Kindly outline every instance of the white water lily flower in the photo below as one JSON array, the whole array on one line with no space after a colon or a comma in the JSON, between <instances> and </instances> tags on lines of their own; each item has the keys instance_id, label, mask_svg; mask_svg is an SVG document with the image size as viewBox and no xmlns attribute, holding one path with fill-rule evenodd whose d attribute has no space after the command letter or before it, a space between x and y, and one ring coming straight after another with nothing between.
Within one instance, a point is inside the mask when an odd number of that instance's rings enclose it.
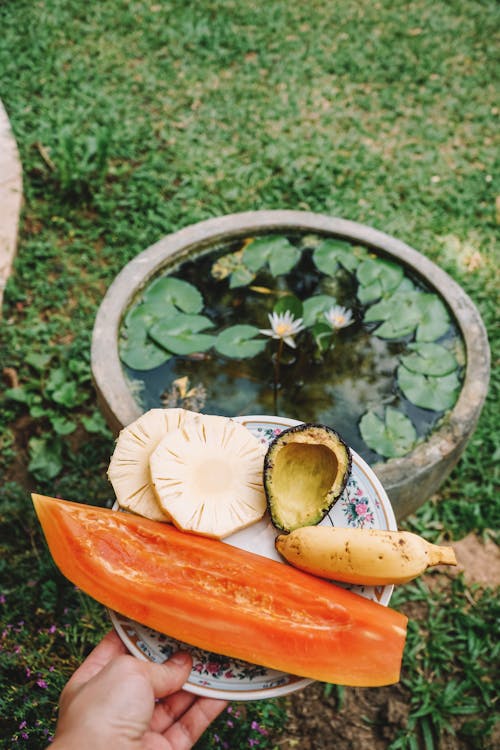
<instances>
[{"instance_id":1,"label":"white water lily flower","mask_svg":"<svg viewBox=\"0 0 500 750\"><path fill-rule=\"evenodd\" d=\"M329 310L324 313L325 318L332 329L338 330L346 327L354 323L352 311L345 308L339 305L334 305Z\"/></svg>"},{"instance_id":2,"label":"white water lily flower","mask_svg":"<svg viewBox=\"0 0 500 750\"><path fill-rule=\"evenodd\" d=\"M293 313L287 310L285 313L275 313L268 314L269 321L272 329L260 329L260 333L276 339L281 339L292 348L297 348L293 337L305 328L302 318L295 319Z\"/></svg>"}]
</instances>

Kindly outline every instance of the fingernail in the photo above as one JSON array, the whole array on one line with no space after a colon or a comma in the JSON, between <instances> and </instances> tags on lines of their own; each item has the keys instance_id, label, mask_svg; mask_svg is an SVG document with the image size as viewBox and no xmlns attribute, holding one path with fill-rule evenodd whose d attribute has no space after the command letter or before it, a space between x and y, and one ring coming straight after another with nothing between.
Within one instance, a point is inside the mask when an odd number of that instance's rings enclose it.
<instances>
[{"instance_id":1,"label":"fingernail","mask_svg":"<svg viewBox=\"0 0 500 750\"><path fill-rule=\"evenodd\" d=\"M179 651L172 655L168 661L178 666L184 666L188 662L189 658L189 654L185 652Z\"/></svg>"}]
</instances>

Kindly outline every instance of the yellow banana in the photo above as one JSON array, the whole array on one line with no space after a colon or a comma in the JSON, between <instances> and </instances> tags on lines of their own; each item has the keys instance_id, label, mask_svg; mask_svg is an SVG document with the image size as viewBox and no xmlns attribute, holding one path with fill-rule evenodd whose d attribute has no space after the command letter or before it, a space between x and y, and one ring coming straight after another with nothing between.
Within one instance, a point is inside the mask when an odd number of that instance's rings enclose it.
<instances>
[{"instance_id":1,"label":"yellow banana","mask_svg":"<svg viewBox=\"0 0 500 750\"><path fill-rule=\"evenodd\" d=\"M314 575L343 582L365 585L381 585L405 583L422 574L428 567L440 564L457 565L453 548L434 545L417 535L409 532L320 526L306 526L295 530L288 534L279 535L276 540L276 549L290 564Z\"/></svg>"}]
</instances>

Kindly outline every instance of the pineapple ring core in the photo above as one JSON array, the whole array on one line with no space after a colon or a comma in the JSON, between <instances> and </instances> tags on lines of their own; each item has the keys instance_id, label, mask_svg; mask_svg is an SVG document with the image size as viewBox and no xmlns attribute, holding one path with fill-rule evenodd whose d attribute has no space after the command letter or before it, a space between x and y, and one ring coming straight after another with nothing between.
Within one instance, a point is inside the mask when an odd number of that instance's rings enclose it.
<instances>
[{"instance_id":1,"label":"pineapple ring core","mask_svg":"<svg viewBox=\"0 0 500 750\"><path fill-rule=\"evenodd\" d=\"M266 503L262 477L265 448L244 426L228 418L211 415L200 415L197 422L184 425L164 437L150 457L151 476L160 505L176 526L182 530L219 538L223 538L259 520L265 513Z\"/></svg>"}]
</instances>

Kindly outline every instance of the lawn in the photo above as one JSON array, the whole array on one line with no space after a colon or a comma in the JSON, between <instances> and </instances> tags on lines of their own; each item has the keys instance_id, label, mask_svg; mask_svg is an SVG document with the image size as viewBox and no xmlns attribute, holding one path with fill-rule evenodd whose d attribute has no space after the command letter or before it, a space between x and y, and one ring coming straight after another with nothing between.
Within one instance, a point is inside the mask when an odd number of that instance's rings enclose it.
<instances>
[{"instance_id":1,"label":"lawn","mask_svg":"<svg viewBox=\"0 0 500 750\"><path fill-rule=\"evenodd\" d=\"M170 232L209 217L246 210L286 208L315 211L364 223L398 237L439 264L465 289L479 309L489 333L493 364L498 361L498 249L495 244L500 216L498 173L498 5L491 0L399 0L290 3L283 0L128 1L9 0L0 4L0 96L9 115L23 164L25 197L15 269L6 289L0 329L0 367L4 376L0 398L0 747L43 749L54 731L58 695L68 676L110 625L102 608L66 582L53 567L35 520L29 495L32 490L99 505L109 505L113 494L105 475L114 440L98 410L90 372L90 338L98 304L116 274L136 254ZM498 592L494 585L475 584L439 573L398 589L392 603L412 615L401 686L404 720L379 737L389 750L494 748L498 665ZM476 431L460 463L436 495L403 525L435 541L457 541L473 533L478 544L493 539L499 526L498 477L498 371L493 369L489 395ZM322 685L320 691L301 693L303 715L287 700L234 706L199 743L199 748L284 747L293 728L297 747L312 748L309 715L333 710L343 723L350 692ZM366 727L371 721L361 711L357 721Z\"/></svg>"}]
</instances>

